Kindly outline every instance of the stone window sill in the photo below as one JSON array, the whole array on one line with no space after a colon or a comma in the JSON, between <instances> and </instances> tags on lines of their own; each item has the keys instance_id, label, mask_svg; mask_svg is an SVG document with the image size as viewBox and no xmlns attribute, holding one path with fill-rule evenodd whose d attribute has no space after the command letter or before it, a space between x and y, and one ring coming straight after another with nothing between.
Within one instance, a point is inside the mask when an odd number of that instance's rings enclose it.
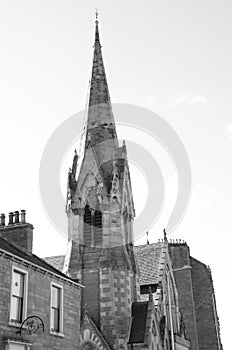
<instances>
[{"instance_id":1,"label":"stone window sill","mask_svg":"<svg viewBox=\"0 0 232 350\"><path fill-rule=\"evenodd\" d=\"M20 328L22 324L22 322L14 321L15 320L10 320L8 323L9 326L16 327ZM24 326L23 329L25 328Z\"/></svg>"},{"instance_id":2,"label":"stone window sill","mask_svg":"<svg viewBox=\"0 0 232 350\"><path fill-rule=\"evenodd\" d=\"M64 337L64 333L62 332L58 332L51 329L50 332L50 334L58 337L62 337L63 338Z\"/></svg>"}]
</instances>

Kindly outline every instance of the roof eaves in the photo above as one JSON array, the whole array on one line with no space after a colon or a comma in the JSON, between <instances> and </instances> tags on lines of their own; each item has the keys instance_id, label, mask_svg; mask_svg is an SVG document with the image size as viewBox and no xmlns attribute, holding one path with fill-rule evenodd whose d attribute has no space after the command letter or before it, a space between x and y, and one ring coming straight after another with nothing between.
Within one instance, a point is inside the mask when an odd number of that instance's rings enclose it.
<instances>
[{"instance_id":1,"label":"roof eaves","mask_svg":"<svg viewBox=\"0 0 232 350\"><path fill-rule=\"evenodd\" d=\"M47 269L36 264L28 260L14 254L8 251L1 248L0 247L0 252L4 253L3 254L3 255L7 255L21 262L22 262L28 266L33 266L35 267L39 270L43 271L66 281L76 286L84 288L84 286L76 282L70 278L62 274L57 269L57 273L56 273L49 269ZM48 265L50 264L45 263Z\"/></svg>"}]
</instances>

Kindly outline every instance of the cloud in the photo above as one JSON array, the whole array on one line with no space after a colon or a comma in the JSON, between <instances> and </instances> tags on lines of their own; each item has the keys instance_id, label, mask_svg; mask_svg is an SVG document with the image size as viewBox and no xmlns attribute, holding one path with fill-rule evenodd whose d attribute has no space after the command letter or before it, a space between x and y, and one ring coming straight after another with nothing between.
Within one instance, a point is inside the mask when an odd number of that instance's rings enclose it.
<instances>
[{"instance_id":1,"label":"cloud","mask_svg":"<svg viewBox=\"0 0 232 350\"><path fill-rule=\"evenodd\" d=\"M175 108L180 105L185 105L202 104L207 104L208 102L206 97L205 94L199 94L195 95L191 94L184 93L186 94L182 94L176 97L175 101L171 104L170 108Z\"/></svg>"},{"instance_id":2,"label":"cloud","mask_svg":"<svg viewBox=\"0 0 232 350\"><path fill-rule=\"evenodd\" d=\"M228 141L232 141L232 124L229 124L226 128L227 139Z\"/></svg>"}]
</instances>

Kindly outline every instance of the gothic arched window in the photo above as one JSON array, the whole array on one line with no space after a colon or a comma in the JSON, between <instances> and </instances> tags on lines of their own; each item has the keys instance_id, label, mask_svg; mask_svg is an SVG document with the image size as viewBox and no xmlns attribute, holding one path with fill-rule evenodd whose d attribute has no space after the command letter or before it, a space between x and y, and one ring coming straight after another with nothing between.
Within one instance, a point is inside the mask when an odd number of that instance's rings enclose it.
<instances>
[{"instance_id":1,"label":"gothic arched window","mask_svg":"<svg viewBox=\"0 0 232 350\"><path fill-rule=\"evenodd\" d=\"M124 230L125 240L125 244L128 244L129 242L128 231L129 229L128 224L129 226L128 219L128 213L127 209L126 209L123 215L123 224Z\"/></svg>"},{"instance_id":2,"label":"gothic arched window","mask_svg":"<svg viewBox=\"0 0 232 350\"><path fill-rule=\"evenodd\" d=\"M83 232L84 238L84 245L89 246L94 245L92 246L101 245L102 241L102 215L101 211L97 210L94 211L90 209L89 205L85 205L84 218L84 234Z\"/></svg>"},{"instance_id":3,"label":"gothic arched window","mask_svg":"<svg viewBox=\"0 0 232 350\"><path fill-rule=\"evenodd\" d=\"M94 245L100 245L102 242L102 213L100 211L96 210L94 213L93 221L94 229Z\"/></svg>"},{"instance_id":4,"label":"gothic arched window","mask_svg":"<svg viewBox=\"0 0 232 350\"><path fill-rule=\"evenodd\" d=\"M88 205L86 205L84 213L84 244L88 246L92 245L91 244L92 225L92 218L91 211Z\"/></svg>"}]
</instances>

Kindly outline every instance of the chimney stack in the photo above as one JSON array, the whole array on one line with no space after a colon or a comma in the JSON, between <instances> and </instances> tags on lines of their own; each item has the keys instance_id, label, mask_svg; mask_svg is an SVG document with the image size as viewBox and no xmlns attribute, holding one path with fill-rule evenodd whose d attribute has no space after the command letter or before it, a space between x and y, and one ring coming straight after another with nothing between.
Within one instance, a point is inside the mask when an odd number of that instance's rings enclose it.
<instances>
[{"instance_id":1,"label":"chimney stack","mask_svg":"<svg viewBox=\"0 0 232 350\"><path fill-rule=\"evenodd\" d=\"M8 225L13 225L14 222L13 221L14 213L13 212L9 212L9 221Z\"/></svg>"},{"instance_id":2,"label":"chimney stack","mask_svg":"<svg viewBox=\"0 0 232 350\"><path fill-rule=\"evenodd\" d=\"M1 214L0 217L0 237L1 237L16 245L21 249L23 249L27 251L28 252L32 253L33 237L33 225L30 225L32 224L26 222L26 212L25 210L21 210L19 214L19 211L11 212L9 214L9 222L7 226L5 226L5 214Z\"/></svg>"},{"instance_id":3,"label":"chimney stack","mask_svg":"<svg viewBox=\"0 0 232 350\"><path fill-rule=\"evenodd\" d=\"M19 223L19 211L15 211L14 214L14 219L15 217L14 223L17 224Z\"/></svg>"},{"instance_id":4,"label":"chimney stack","mask_svg":"<svg viewBox=\"0 0 232 350\"><path fill-rule=\"evenodd\" d=\"M26 211L25 210L21 210L21 214L20 212L21 218L21 224L25 224L26 222Z\"/></svg>"},{"instance_id":5,"label":"chimney stack","mask_svg":"<svg viewBox=\"0 0 232 350\"><path fill-rule=\"evenodd\" d=\"M0 216L0 224L1 226L5 226L5 214L2 213Z\"/></svg>"}]
</instances>

